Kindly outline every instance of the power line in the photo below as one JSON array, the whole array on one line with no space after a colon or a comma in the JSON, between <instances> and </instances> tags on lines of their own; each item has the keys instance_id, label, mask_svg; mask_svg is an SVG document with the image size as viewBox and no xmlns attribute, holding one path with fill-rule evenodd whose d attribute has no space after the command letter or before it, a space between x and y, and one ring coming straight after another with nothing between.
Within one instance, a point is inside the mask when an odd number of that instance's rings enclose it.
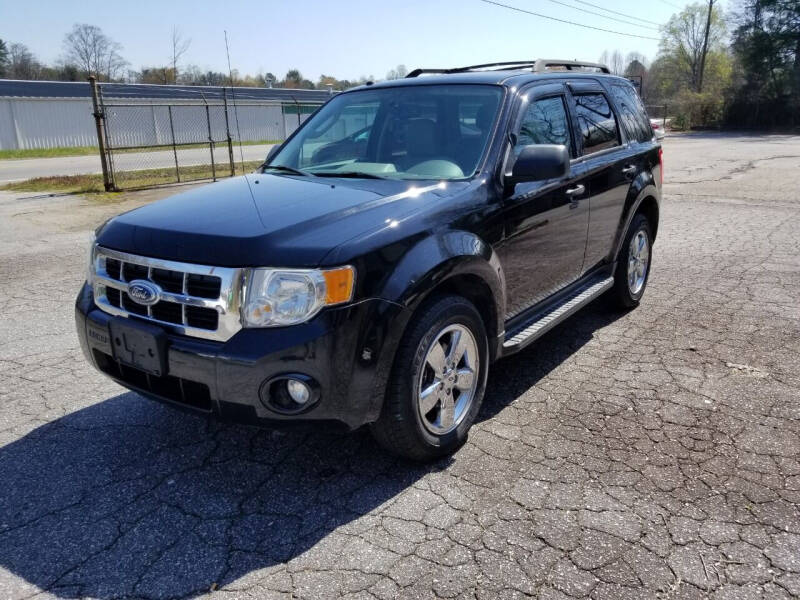
<instances>
[{"instance_id":1,"label":"power line","mask_svg":"<svg viewBox=\"0 0 800 600\"><path fill-rule=\"evenodd\" d=\"M658 31L659 28L619 19L617 18L592 11L568 4L559 0L549 0L550 2L580 11L585 13L628 25Z\"/></svg>"},{"instance_id":2,"label":"power line","mask_svg":"<svg viewBox=\"0 0 800 600\"><path fill-rule=\"evenodd\" d=\"M582 0L574 0L575 2L586 5L594 7L610 13L616 14L628 18L652 24L658 26L662 24L655 22L639 17L637 17L616 11Z\"/></svg>"},{"instance_id":3,"label":"power line","mask_svg":"<svg viewBox=\"0 0 800 600\"><path fill-rule=\"evenodd\" d=\"M684 8L666 0L661 0L661 2L676 9L681 10Z\"/></svg>"},{"instance_id":4,"label":"power line","mask_svg":"<svg viewBox=\"0 0 800 600\"><path fill-rule=\"evenodd\" d=\"M549 16L505 4L491 0L479 0L479 1L518 12L558 22L598 31L631 37L659 41L660 38L622 32L583 24L567 20Z\"/></svg>"}]
</instances>

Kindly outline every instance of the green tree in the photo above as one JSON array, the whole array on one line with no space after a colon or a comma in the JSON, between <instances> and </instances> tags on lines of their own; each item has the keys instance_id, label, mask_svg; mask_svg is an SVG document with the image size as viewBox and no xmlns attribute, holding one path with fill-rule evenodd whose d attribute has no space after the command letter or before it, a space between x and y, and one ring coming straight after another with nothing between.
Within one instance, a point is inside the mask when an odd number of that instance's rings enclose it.
<instances>
[{"instance_id":1,"label":"green tree","mask_svg":"<svg viewBox=\"0 0 800 600\"><path fill-rule=\"evenodd\" d=\"M728 116L730 121L750 125L790 125L800 123L800 18L800 4L795 0L742 0L736 15L732 47L736 62L735 76L736 84L735 96Z\"/></svg>"},{"instance_id":2,"label":"green tree","mask_svg":"<svg viewBox=\"0 0 800 600\"><path fill-rule=\"evenodd\" d=\"M4 40L0 39L0 78L6 77L6 73L8 62L9 55L8 51L7 46Z\"/></svg>"},{"instance_id":3,"label":"green tree","mask_svg":"<svg viewBox=\"0 0 800 600\"><path fill-rule=\"evenodd\" d=\"M674 14L663 28L660 46L660 55L672 61L675 68L675 74L682 78L683 82L691 91L702 92L701 79L701 65L713 53L727 53L725 42L727 35L727 29L721 9L716 5L712 10L707 47L704 45L706 24L708 16L708 4L696 3L686 6L680 13ZM707 53L703 55L704 48L707 48Z\"/></svg>"}]
</instances>

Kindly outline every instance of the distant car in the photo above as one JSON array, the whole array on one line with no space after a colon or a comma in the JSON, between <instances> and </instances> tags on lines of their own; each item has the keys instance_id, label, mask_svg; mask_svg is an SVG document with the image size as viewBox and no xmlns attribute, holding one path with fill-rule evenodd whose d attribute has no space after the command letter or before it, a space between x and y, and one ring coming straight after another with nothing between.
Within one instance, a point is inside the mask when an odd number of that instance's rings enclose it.
<instances>
[{"instance_id":1,"label":"distant car","mask_svg":"<svg viewBox=\"0 0 800 600\"><path fill-rule=\"evenodd\" d=\"M656 138L658 142L659 141L663 140L665 136L665 129L663 125L663 120L659 119L654 119L650 118L650 123Z\"/></svg>"}]
</instances>

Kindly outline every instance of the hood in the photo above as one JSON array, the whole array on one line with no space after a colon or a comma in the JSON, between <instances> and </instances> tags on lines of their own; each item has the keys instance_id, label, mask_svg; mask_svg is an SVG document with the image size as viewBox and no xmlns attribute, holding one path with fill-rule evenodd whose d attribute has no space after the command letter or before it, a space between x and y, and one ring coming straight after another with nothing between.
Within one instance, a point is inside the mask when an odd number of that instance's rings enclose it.
<instances>
[{"instance_id":1,"label":"hood","mask_svg":"<svg viewBox=\"0 0 800 600\"><path fill-rule=\"evenodd\" d=\"M374 229L385 227L386 221L421 209L443 195L445 187L422 182L301 177L267 174L251 174L203 186L145 206L111 219L98 233L97 243L109 248L141 255L186 262L233 267L260 266L294 267L318 265L329 251L346 241Z\"/></svg>"}]
</instances>

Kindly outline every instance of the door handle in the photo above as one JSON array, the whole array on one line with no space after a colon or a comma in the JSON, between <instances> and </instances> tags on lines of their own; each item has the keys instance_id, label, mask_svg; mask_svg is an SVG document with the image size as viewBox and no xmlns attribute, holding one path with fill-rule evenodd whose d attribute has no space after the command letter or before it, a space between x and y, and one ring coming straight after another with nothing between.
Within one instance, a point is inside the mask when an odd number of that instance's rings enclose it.
<instances>
[{"instance_id":1,"label":"door handle","mask_svg":"<svg viewBox=\"0 0 800 600\"><path fill-rule=\"evenodd\" d=\"M622 169L622 173L627 176L629 177L635 175L637 171L637 169L636 165L629 165Z\"/></svg>"},{"instance_id":2,"label":"door handle","mask_svg":"<svg viewBox=\"0 0 800 600\"><path fill-rule=\"evenodd\" d=\"M573 198L582 195L585 191L585 185L578 185L573 188L569 188L565 191L566 195Z\"/></svg>"}]
</instances>

